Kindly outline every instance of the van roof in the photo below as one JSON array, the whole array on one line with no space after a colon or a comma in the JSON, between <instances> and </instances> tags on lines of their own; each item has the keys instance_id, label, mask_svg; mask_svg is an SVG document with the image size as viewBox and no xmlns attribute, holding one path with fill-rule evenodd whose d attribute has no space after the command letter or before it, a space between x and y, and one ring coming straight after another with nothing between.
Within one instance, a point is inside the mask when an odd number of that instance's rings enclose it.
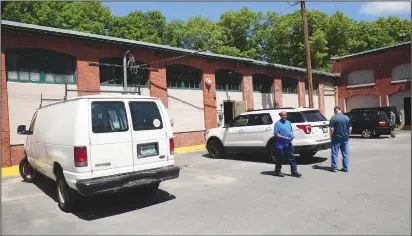
<instances>
[{"instance_id":1,"label":"van roof","mask_svg":"<svg viewBox=\"0 0 412 236\"><path fill-rule=\"evenodd\" d=\"M160 98L148 96L137 95L127 94L109 93L107 94L102 94L90 95L78 96L65 99L67 100L62 99L58 101L42 106L37 109L39 109L50 106L65 102L78 100L85 99L146 99L159 100Z\"/></svg>"}]
</instances>

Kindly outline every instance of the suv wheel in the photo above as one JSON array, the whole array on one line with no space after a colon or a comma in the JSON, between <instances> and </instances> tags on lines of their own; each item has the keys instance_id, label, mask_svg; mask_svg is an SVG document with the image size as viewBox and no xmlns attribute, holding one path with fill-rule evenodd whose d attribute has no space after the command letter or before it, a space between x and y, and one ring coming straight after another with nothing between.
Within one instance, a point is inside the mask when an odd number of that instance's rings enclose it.
<instances>
[{"instance_id":1,"label":"suv wheel","mask_svg":"<svg viewBox=\"0 0 412 236\"><path fill-rule=\"evenodd\" d=\"M269 144L267 148L268 150L268 161L272 163L276 163L276 153L275 142L273 139Z\"/></svg>"},{"instance_id":2,"label":"suv wheel","mask_svg":"<svg viewBox=\"0 0 412 236\"><path fill-rule=\"evenodd\" d=\"M365 128L365 129L362 130L361 135L363 138L369 138L373 137L374 132L373 131L373 130Z\"/></svg>"},{"instance_id":3,"label":"suv wheel","mask_svg":"<svg viewBox=\"0 0 412 236\"><path fill-rule=\"evenodd\" d=\"M70 212L73 210L78 197L77 193L72 189L70 188L65 180L63 173L60 173L57 177L56 183L57 193L57 197L58 205L61 210L65 212Z\"/></svg>"},{"instance_id":4,"label":"suv wheel","mask_svg":"<svg viewBox=\"0 0 412 236\"><path fill-rule=\"evenodd\" d=\"M27 157L26 157L20 161L19 166L19 172L24 181L31 183L32 183L36 180L38 176L38 172L32 167L28 161Z\"/></svg>"},{"instance_id":5,"label":"suv wheel","mask_svg":"<svg viewBox=\"0 0 412 236\"><path fill-rule=\"evenodd\" d=\"M223 144L217 139L213 139L207 144L207 148L209 155L213 158L220 158L224 157L225 153L225 150Z\"/></svg>"},{"instance_id":6,"label":"suv wheel","mask_svg":"<svg viewBox=\"0 0 412 236\"><path fill-rule=\"evenodd\" d=\"M304 158L312 158L316 155L317 151L303 151L305 152L300 152L299 155Z\"/></svg>"}]
</instances>

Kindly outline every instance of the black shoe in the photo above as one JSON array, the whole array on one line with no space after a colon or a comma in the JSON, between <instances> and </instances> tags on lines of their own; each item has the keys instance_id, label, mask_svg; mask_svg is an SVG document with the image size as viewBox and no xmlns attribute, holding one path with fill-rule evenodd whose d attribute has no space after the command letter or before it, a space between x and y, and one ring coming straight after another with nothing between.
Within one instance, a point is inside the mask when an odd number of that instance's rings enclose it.
<instances>
[{"instance_id":1,"label":"black shoe","mask_svg":"<svg viewBox=\"0 0 412 236\"><path fill-rule=\"evenodd\" d=\"M348 170L343 168L340 170L343 172L348 172Z\"/></svg>"},{"instance_id":2,"label":"black shoe","mask_svg":"<svg viewBox=\"0 0 412 236\"><path fill-rule=\"evenodd\" d=\"M275 176L282 177L284 177L284 174L279 171L275 171Z\"/></svg>"},{"instance_id":3,"label":"black shoe","mask_svg":"<svg viewBox=\"0 0 412 236\"><path fill-rule=\"evenodd\" d=\"M302 175L302 174L296 171L297 172L293 172L292 171L291 176L297 177L301 177Z\"/></svg>"}]
</instances>

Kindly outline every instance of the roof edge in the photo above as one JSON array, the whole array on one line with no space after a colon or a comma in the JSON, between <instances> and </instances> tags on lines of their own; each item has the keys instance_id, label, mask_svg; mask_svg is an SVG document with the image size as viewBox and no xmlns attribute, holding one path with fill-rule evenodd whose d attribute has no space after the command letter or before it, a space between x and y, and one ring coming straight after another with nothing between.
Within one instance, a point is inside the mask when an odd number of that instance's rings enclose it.
<instances>
[{"instance_id":1,"label":"roof edge","mask_svg":"<svg viewBox=\"0 0 412 236\"><path fill-rule=\"evenodd\" d=\"M166 45L156 44L139 41L120 38L113 37L82 32L50 27L4 20L1 20L1 25L6 27L17 28L36 31L45 33L54 34L68 35L75 36L80 38L95 39L116 43L121 43L128 44L144 48L148 48L152 49L184 54L203 57L229 60L238 61L249 63L255 65L272 67L278 69L299 72L305 73L308 71L304 68L284 65L273 63L269 63L264 61L260 61L248 58L230 56L226 55L206 52L200 52L193 50L174 47ZM333 73L315 70L312 70L312 73L321 76L331 77L336 78L340 78L340 73Z\"/></svg>"},{"instance_id":2,"label":"roof edge","mask_svg":"<svg viewBox=\"0 0 412 236\"><path fill-rule=\"evenodd\" d=\"M356 53L343 56L341 56L331 57L331 60L335 60L347 58L354 57L366 54L380 51L393 48L404 46L412 43L410 42L412 41L408 41L406 42L400 43L395 45L378 48Z\"/></svg>"}]
</instances>

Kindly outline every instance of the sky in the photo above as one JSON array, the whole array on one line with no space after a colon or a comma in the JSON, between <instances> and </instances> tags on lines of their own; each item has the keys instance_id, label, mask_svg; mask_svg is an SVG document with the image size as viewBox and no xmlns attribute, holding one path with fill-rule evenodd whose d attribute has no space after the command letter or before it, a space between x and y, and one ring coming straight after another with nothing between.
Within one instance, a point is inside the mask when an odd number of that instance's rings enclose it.
<instances>
[{"instance_id":1,"label":"sky","mask_svg":"<svg viewBox=\"0 0 412 236\"><path fill-rule=\"evenodd\" d=\"M280 13L289 13L300 9L300 4L291 7L289 2L104 2L103 5L109 7L114 15L123 16L131 12L138 10L145 12L151 10L158 10L165 16L168 23L172 20L186 20L190 17L200 15L216 22L222 13L228 10L238 11L244 6L254 11L271 11L275 10ZM358 21L362 20L371 21L375 20L381 16L385 17L392 16L396 16L402 19L406 19L411 20L411 2L306 2L306 9L311 10L316 9L328 13L329 15L334 13L338 10L342 11L347 16Z\"/></svg>"}]
</instances>

